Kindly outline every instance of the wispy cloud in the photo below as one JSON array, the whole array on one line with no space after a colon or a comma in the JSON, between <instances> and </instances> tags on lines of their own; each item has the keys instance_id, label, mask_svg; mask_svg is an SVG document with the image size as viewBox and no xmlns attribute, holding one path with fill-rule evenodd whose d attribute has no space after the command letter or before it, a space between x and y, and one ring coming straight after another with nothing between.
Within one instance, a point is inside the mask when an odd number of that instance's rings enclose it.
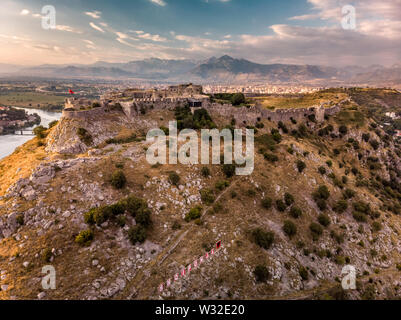
<instances>
[{"instance_id":1,"label":"wispy cloud","mask_svg":"<svg viewBox=\"0 0 401 320\"><path fill-rule=\"evenodd\" d=\"M82 40L86 43L86 48L94 50L96 49L95 43L93 41L85 39L86 40Z\"/></svg>"},{"instance_id":2,"label":"wispy cloud","mask_svg":"<svg viewBox=\"0 0 401 320\"><path fill-rule=\"evenodd\" d=\"M166 6L167 3L163 0L150 0L151 2L160 6Z\"/></svg>"},{"instance_id":3,"label":"wispy cloud","mask_svg":"<svg viewBox=\"0 0 401 320\"><path fill-rule=\"evenodd\" d=\"M90 22L89 25L94 29L100 32L104 33L105 31L100 27L95 24L96 23Z\"/></svg>"},{"instance_id":4,"label":"wispy cloud","mask_svg":"<svg viewBox=\"0 0 401 320\"><path fill-rule=\"evenodd\" d=\"M27 9L23 9L20 13L20 15L27 15L31 12Z\"/></svg>"},{"instance_id":5,"label":"wispy cloud","mask_svg":"<svg viewBox=\"0 0 401 320\"><path fill-rule=\"evenodd\" d=\"M136 34L138 38L145 39L145 40L149 40L157 42L163 42L167 41L167 39L159 35L153 35L145 32L141 30L136 30L138 31L130 31Z\"/></svg>"},{"instance_id":6,"label":"wispy cloud","mask_svg":"<svg viewBox=\"0 0 401 320\"><path fill-rule=\"evenodd\" d=\"M80 34L82 34L82 31L76 29L70 26L64 25L56 25L56 28L54 29L61 31L70 32Z\"/></svg>"},{"instance_id":7,"label":"wispy cloud","mask_svg":"<svg viewBox=\"0 0 401 320\"><path fill-rule=\"evenodd\" d=\"M87 11L89 12L85 12L85 14L95 19L97 19L101 18L101 14L103 14L99 11Z\"/></svg>"}]
</instances>

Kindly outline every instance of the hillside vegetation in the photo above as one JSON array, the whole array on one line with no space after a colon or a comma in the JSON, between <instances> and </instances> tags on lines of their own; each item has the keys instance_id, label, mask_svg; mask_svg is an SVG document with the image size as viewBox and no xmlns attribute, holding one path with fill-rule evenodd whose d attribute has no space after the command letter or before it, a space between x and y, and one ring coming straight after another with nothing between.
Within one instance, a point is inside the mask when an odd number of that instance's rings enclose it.
<instances>
[{"instance_id":1,"label":"hillside vegetation","mask_svg":"<svg viewBox=\"0 0 401 320\"><path fill-rule=\"evenodd\" d=\"M183 110L159 111L151 110L130 124L123 122L117 111L105 119L97 119L94 123L62 121L46 133L47 137L35 139L23 146L14 154L1 161L0 238L1 299L85 299L385 299L398 297L401 293L401 219L401 145L381 128L379 120L369 114L361 92L355 97L353 92L340 91L341 95L351 96L351 101L343 106L341 112L319 124L310 119L277 123L264 120L257 124L255 144L255 169L250 176L233 176L233 165L149 165L144 156L150 144L144 140L147 130L156 126L166 130L168 121L182 115ZM160 293L158 287L211 249L220 239L223 246L216 254ZM68 141L84 146L78 155L48 152L36 143L44 141L48 150L53 150L60 134ZM357 273L357 290L344 291L341 287L341 270L346 263L355 266ZM57 273L57 290L43 290L41 286L41 270L44 265L53 265ZM234 126L231 120L204 114L207 126L220 128ZM107 125L103 132L101 121L106 121Z\"/></svg>"}]
</instances>

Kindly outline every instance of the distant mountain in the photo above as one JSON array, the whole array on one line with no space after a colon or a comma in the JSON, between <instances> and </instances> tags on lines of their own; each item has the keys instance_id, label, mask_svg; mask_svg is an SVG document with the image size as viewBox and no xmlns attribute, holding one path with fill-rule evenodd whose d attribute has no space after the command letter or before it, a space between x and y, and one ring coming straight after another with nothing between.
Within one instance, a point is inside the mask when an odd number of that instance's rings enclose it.
<instances>
[{"instance_id":1,"label":"distant mountain","mask_svg":"<svg viewBox=\"0 0 401 320\"><path fill-rule=\"evenodd\" d=\"M210 79L217 80L229 79L233 80L236 79L261 79L271 81L280 81L284 82L304 80L321 79L328 79L342 75L336 68L307 65L267 64L269 65L254 63L244 59L235 59L226 55L219 58L214 57L196 67L191 73L203 79Z\"/></svg>"},{"instance_id":2,"label":"distant mountain","mask_svg":"<svg viewBox=\"0 0 401 320\"><path fill-rule=\"evenodd\" d=\"M129 79L164 80L174 82L190 81L203 83L210 82L228 83L262 81L280 83L301 82L315 80L345 82L349 81L356 82L360 81L365 83L369 80L383 81L400 79L400 66L396 65L391 68L386 68L377 65L368 67L351 66L339 68L311 65L271 64L261 64L242 59L237 59L226 55L219 58L214 57L203 61L181 60L169 60L153 58L123 63L113 63L101 61L88 65L77 64L69 65L53 65L49 64L32 67L20 67L0 64L0 74L11 74L15 76L29 76L49 78L75 78L112 79Z\"/></svg>"},{"instance_id":3,"label":"distant mountain","mask_svg":"<svg viewBox=\"0 0 401 320\"><path fill-rule=\"evenodd\" d=\"M60 78L85 78L89 77L102 78L128 78L161 79L165 79L178 76L187 73L198 64L189 60L164 60L152 58L138 61L133 61L126 63L112 63L100 61L90 65L44 65L22 69L19 73L26 75L33 76L51 77Z\"/></svg>"},{"instance_id":4,"label":"distant mountain","mask_svg":"<svg viewBox=\"0 0 401 320\"><path fill-rule=\"evenodd\" d=\"M369 83L374 82L388 82L395 81L401 83L401 65L397 64L390 68L376 67L374 70L368 71L354 75L351 79L352 81L359 82Z\"/></svg>"},{"instance_id":5,"label":"distant mountain","mask_svg":"<svg viewBox=\"0 0 401 320\"><path fill-rule=\"evenodd\" d=\"M2 74L6 74L18 72L18 71L23 68L21 66L6 64L0 64L0 75Z\"/></svg>"}]
</instances>

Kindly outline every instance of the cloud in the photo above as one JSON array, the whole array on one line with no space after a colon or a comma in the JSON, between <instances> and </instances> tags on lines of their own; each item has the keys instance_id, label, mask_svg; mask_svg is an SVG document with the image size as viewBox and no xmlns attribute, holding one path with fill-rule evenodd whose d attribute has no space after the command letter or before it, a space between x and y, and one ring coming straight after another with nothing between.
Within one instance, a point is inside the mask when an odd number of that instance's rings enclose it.
<instances>
[{"instance_id":1,"label":"cloud","mask_svg":"<svg viewBox=\"0 0 401 320\"><path fill-rule=\"evenodd\" d=\"M167 41L167 39L159 35L153 35L145 32L141 30L137 30L139 31L130 31L137 34L137 37L142 39L149 40L157 42L163 42Z\"/></svg>"},{"instance_id":2,"label":"cloud","mask_svg":"<svg viewBox=\"0 0 401 320\"><path fill-rule=\"evenodd\" d=\"M82 34L82 31L76 30L75 28L65 25L56 25L56 28L54 29L61 31L71 32L73 33Z\"/></svg>"},{"instance_id":3,"label":"cloud","mask_svg":"<svg viewBox=\"0 0 401 320\"><path fill-rule=\"evenodd\" d=\"M24 15L25 16L29 14L31 12L29 10L25 9L23 9L20 13L20 15Z\"/></svg>"},{"instance_id":4,"label":"cloud","mask_svg":"<svg viewBox=\"0 0 401 320\"><path fill-rule=\"evenodd\" d=\"M121 43L128 46L136 48L137 47L129 42L127 41L129 40L133 41L137 41L139 40L135 38L128 35L128 34L120 32L115 32L115 33L117 36L116 40Z\"/></svg>"},{"instance_id":5,"label":"cloud","mask_svg":"<svg viewBox=\"0 0 401 320\"><path fill-rule=\"evenodd\" d=\"M86 48L94 50L96 49L95 43L93 41L85 39L86 40L82 40L86 43Z\"/></svg>"},{"instance_id":6,"label":"cloud","mask_svg":"<svg viewBox=\"0 0 401 320\"><path fill-rule=\"evenodd\" d=\"M85 14L95 19L97 19L101 18L101 14L103 14L99 11L87 11L89 12L85 12Z\"/></svg>"},{"instance_id":7,"label":"cloud","mask_svg":"<svg viewBox=\"0 0 401 320\"><path fill-rule=\"evenodd\" d=\"M90 22L89 25L94 29L100 32L104 33L105 31L103 29L92 22Z\"/></svg>"},{"instance_id":8,"label":"cloud","mask_svg":"<svg viewBox=\"0 0 401 320\"><path fill-rule=\"evenodd\" d=\"M151 0L149 1L160 6L166 6L167 3L163 0Z\"/></svg>"},{"instance_id":9,"label":"cloud","mask_svg":"<svg viewBox=\"0 0 401 320\"><path fill-rule=\"evenodd\" d=\"M305 14L307 15L294 16L287 19L290 20L297 20L302 21L315 19L319 18L319 15L315 14Z\"/></svg>"}]
</instances>

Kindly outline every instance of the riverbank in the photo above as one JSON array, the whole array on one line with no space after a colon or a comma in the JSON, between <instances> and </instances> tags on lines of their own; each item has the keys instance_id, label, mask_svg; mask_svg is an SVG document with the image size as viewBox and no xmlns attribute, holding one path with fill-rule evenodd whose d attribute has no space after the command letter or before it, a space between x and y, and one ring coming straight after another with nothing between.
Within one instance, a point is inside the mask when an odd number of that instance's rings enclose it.
<instances>
[{"instance_id":1,"label":"riverbank","mask_svg":"<svg viewBox=\"0 0 401 320\"><path fill-rule=\"evenodd\" d=\"M25 136L9 134L7 135L0 135L0 159L1 159L13 153L16 148L22 145L28 141L32 139L32 136ZM34 109L18 108L15 109L21 109L27 111L29 115L35 113L39 115L41 120L39 124L47 127L50 122L61 119L62 112L51 112L45 111L38 109ZM33 126L24 129L32 130Z\"/></svg>"},{"instance_id":2,"label":"riverbank","mask_svg":"<svg viewBox=\"0 0 401 320\"><path fill-rule=\"evenodd\" d=\"M40 124L41 120L40 116L36 113L29 113L23 109L11 107L0 107L0 135L12 134L16 131L21 130L35 126Z\"/></svg>"}]
</instances>

